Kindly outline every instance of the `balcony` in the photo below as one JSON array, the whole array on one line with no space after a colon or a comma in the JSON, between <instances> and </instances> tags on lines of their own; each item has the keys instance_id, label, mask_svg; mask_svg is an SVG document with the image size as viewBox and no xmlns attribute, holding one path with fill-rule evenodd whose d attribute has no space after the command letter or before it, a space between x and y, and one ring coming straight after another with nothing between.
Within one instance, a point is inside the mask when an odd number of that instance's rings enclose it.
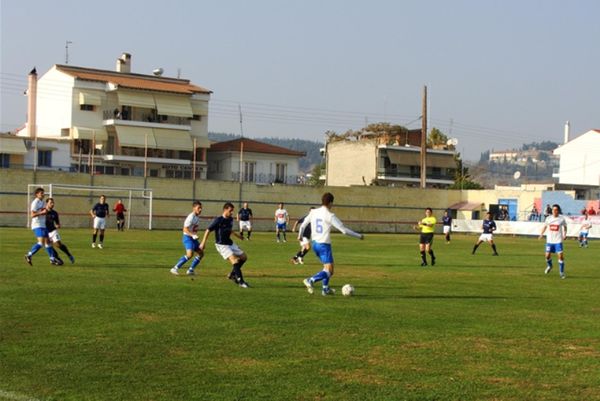
<instances>
[{"instance_id":1,"label":"balcony","mask_svg":"<svg viewBox=\"0 0 600 401\"><path fill-rule=\"evenodd\" d=\"M420 170L416 168L411 168L410 171L403 169L390 167L386 168L379 168L377 171L377 179L380 180L417 183L420 182ZM426 182L434 184L445 184L450 185L454 183L454 170L450 169L442 169L442 171L431 171L428 169L426 176Z\"/></svg>"},{"instance_id":2,"label":"balcony","mask_svg":"<svg viewBox=\"0 0 600 401\"><path fill-rule=\"evenodd\" d=\"M110 126L128 126L144 128L150 128L171 129L185 131L191 131L191 126L188 119L181 119L183 123L179 124L175 122L171 123L169 119L165 122L142 120L128 120L111 117L112 118L105 118L103 121L103 126L107 127Z\"/></svg>"}]
</instances>

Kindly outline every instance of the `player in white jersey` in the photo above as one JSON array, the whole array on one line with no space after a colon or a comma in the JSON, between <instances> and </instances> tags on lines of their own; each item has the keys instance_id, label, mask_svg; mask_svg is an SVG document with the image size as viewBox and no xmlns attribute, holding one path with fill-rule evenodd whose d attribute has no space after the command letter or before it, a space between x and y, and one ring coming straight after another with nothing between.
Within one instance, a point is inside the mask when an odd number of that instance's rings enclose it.
<instances>
[{"instance_id":1,"label":"player in white jersey","mask_svg":"<svg viewBox=\"0 0 600 401\"><path fill-rule=\"evenodd\" d=\"M541 239L546 232L545 258L547 266L544 273L547 274L552 270L552 253L556 253L558 257L560 276L563 280L565 278L564 265L564 261L563 242L566 238L567 230L567 224L565 218L560 214L561 210L559 205L555 204L552 207L552 214L546 218L543 229L540 234Z\"/></svg>"},{"instance_id":2,"label":"player in white jersey","mask_svg":"<svg viewBox=\"0 0 600 401\"><path fill-rule=\"evenodd\" d=\"M47 212L45 203L43 199L45 194L43 188L40 187L35 190L35 199L32 201L30 209L31 223L31 227L36 237L37 241L31 248L29 252L25 255L25 259L28 264L32 266L32 256L40 249L44 247L49 256L51 263L55 265L61 265L53 248L48 239L48 232L46 226L46 216Z\"/></svg>"},{"instance_id":3,"label":"player in white jersey","mask_svg":"<svg viewBox=\"0 0 600 401\"><path fill-rule=\"evenodd\" d=\"M179 270L193 255L195 251L196 255L187 271L187 275L191 276L195 275L195 269L200 262L204 255L204 253L200 246L197 233L200 222L200 215L202 211L202 203L199 201L194 201L192 205L192 212L187 217L184 222L183 229L183 236L182 240L186 253L180 258L176 264L170 271L174 275L179 275Z\"/></svg>"},{"instance_id":4,"label":"player in white jersey","mask_svg":"<svg viewBox=\"0 0 600 401\"><path fill-rule=\"evenodd\" d=\"M278 244L281 240L280 237L280 233L283 233L283 242L286 242L286 226L289 220L289 216L287 211L284 207L284 203L279 203L278 208L275 212L274 219L276 226L276 235Z\"/></svg>"},{"instance_id":5,"label":"player in white jersey","mask_svg":"<svg viewBox=\"0 0 600 401\"><path fill-rule=\"evenodd\" d=\"M591 221L589 219L587 212L584 215L584 219L581 226L579 235L579 239L580 247L584 247L587 248L588 246L588 238L589 230L591 229L592 225Z\"/></svg>"},{"instance_id":6,"label":"player in white jersey","mask_svg":"<svg viewBox=\"0 0 600 401\"><path fill-rule=\"evenodd\" d=\"M325 193L322 197L322 207L311 210L299 228L298 240L302 239L306 227L311 224L311 235L313 250L323 264L323 270L308 278L303 281L309 293L313 294L314 290L313 286L315 282L323 280L322 289L322 295L334 295L334 290L329 288L329 279L334 273L334 261L332 253L330 233L332 226L344 234L363 240L364 236L345 227L341 221L330 210L334 200L333 194L329 193Z\"/></svg>"}]
</instances>

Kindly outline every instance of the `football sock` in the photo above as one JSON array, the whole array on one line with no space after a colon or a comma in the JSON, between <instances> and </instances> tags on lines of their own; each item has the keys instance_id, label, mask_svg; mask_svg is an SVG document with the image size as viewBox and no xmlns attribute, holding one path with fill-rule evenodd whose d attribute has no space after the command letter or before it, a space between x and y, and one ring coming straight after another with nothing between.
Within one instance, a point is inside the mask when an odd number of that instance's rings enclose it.
<instances>
[{"instance_id":1,"label":"football sock","mask_svg":"<svg viewBox=\"0 0 600 401\"><path fill-rule=\"evenodd\" d=\"M433 250L429 250L428 253L430 255L432 262L435 260L435 256Z\"/></svg>"},{"instance_id":2,"label":"football sock","mask_svg":"<svg viewBox=\"0 0 600 401\"><path fill-rule=\"evenodd\" d=\"M550 268L552 267L552 259L548 259L546 260L547 264L547 267L551 267Z\"/></svg>"},{"instance_id":3,"label":"football sock","mask_svg":"<svg viewBox=\"0 0 600 401\"><path fill-rule=\"evenodd\" d=\"M323 290L327 290L329 287L329 281L331 276L329 272L327 271L323 271L326 275L324 279L323 277L323 282L322 287L323 285Z\"/></svg>"},{"instance_id":4,"label":"football sock","mask_svg":"<svg viewBox=\"0 0 600 401\"><path fill-rule=\"evenodd\" d=\"M97 238L97 234L93 234L93 241L91 242L95 243Z\"/></svg>"},{"instance_id":5,"label":"football sock","mask_svg":"<svg viewBox=\"0 0 600 401\"><path fill-rule=\"evenodd\" d=\"M235 277L237 282L240 283L244 281L243 276L241 269L241 267L243 264L243 262L238 262L233 265L233 269Z\"/></svg>"},{"instance_id":6,"label":"football sock","mask_svg":"<svg viewBox=\"0 0 600 401\"><path fill-rule=\"evenodd\" d=\"M38 250L42 248L42 244L38 243L37 243L33 245L28 254L28 256L33 256Z\"/></svg>"},{"instance_id":7,"label":"football sock","mask_svg":"<svg viewBox=\"0 0 600 401\"><path fill-rule=\"evenodd\" d=\"M248 234L248 239L250 239L251 233L251 231L248 231L247 236Z\"/></svg>"},{"instance_id":8,"label":"football sock","mask_svg":"<svg viewBox=\"0 0 600 401\"><path fill-rule=\"evenodd\" d=\"M496 253L497 253L496 245L494 244L491 245L491 246L495 254Z\"/></svg>"},{"instance_id":9,"label":"football sock","mask_svg":"<svg viewBox=\"0 0 600 401\"><path fill-rule=\"evenodd\" d=\"M420 251L421 256L422 260L423 263L427 263L426 259L426 255L425 251Z\"/></svg>"},{"instance_id":10,"label":"football sock","mask_svg":"<svg viewBox=\"0 0 600 401\"><path fill-rule=\"evenodd\" d=\"M328 272L324 271L326 270L321 270L321 271L317 273L313 276L310 279L310 281L314 283L326 279L324 278L328 277Z\"/></svg>"},{"instance_id":11,"label":"football sock","mask_svg":"<svg viewBox=\"0 0 600 401\"><path fill-rule=\"evenodd\" d=\"M565 266L564 260L559 260L559 268L560 274L564 274L564 264Z\"/></svg>"},{"instance_id":12,"label":"football sock","mask_svg":"<svg viewBox=\"0 0 600 401\"><path fill-rule=\"evenodd\" d=\"M190 259L185 255L180 258L175 266L176 268L180 268L184 264Z\"/></svg>"},{"instance_id":13,"label":"football sock","mask_svg":"<svg viewBox=\"0 0 600 401\"><path fill-rule=\"evenodd\" d=\"M477 244L475 245L474 246L472 252L472 254L476 254L475 253L479 245Z\"/></svg>"},{"instance_id":14,"label":"football sock","mask_svg":"<svg viewBox=\"0 0 600 401\"><path fill-rule=\"evenodd\" d=\"M287 232L283 231L283 235L284 241L288 240L286 238L286 233Z\"/></svg>"},{"instance_id":15,"label":"football sock","mask_svg":"<svg viewBox=\"0 0 600 401\"><path fill-rule=\"evenodd\" d=\"M445 238L448 243L450 240L450 234L446 234Z\"/></svg>"},{"instance_id":16,"label":"football sock","mask_svg":"<svg viewBox=\"0 0 600 401\"><path fill-rule=\"evenodd\" d=\"M280 234L278 231L276 235L277 236L277 240L280 240Z\"/></svg>"},{"instance_id":17,"label":"football sock","mask_svg":"<svg viewBox=\"0 0 600 401\"><path fill-rule=\"evenodd\" d=\"M99 239L100 239L100 243L103 243L104 238L104 234L100 234Z\"/></svg>"},{"instance_id":18,"label":"football sock","mask_svg":"<svg viewBox=\"0 0 600 401\"><path fill-rule=\"evenodd\" d=\"M61 243L61 246L60 244L59 249L64 252L67 256L72 257L72 256L68 249L66 245Z\"/></svg>"},{"instance_id":19,"label":"football sock","mask_svg":"<svg viewBox=\"0 0 600 401\"><path fill-rule=\"evenodd\" d=\"M308 249L304 249L299 252L300 253L300 257L304 257L306 254L307 252L308 254Z\"/></svg>"},{"instance_id":20,"label":"football sock","mask_svg":"<svg viewBox=\"0 0 600 401\"><path fill-rule=\"evenodd\" d=\"M201 259L201 257L200 256L196 256L193 260L190 267L190 270L194 270L199 263L200 263Z\"/></svg>"},{"instance_id":21,"label":"football sock","mask_svg":"<svg viewBox=\"0 0 600 401\"><path fill-rule=\"evenodd\" d=\"M55 252L51 245L47 245L45 248L46 251L51 259L54 259L56 256Z\"/></svg>"}]
</instances>

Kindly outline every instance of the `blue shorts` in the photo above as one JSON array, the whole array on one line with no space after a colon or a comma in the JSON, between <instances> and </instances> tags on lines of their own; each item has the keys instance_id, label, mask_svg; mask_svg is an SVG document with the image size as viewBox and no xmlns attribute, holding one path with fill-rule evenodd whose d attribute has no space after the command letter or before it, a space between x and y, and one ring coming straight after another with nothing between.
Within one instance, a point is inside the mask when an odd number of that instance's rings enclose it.
<instances>
[{"instance_id":1,"label":"blue shorts","mask_svg":"<svg viewBox=\"0 0 600 401\"><path fill-rule=\"evenodd\" d=\"M587 238L589 233L587 232L580 232L579 236L581 236L579 237L585 239Z\"/></svg>"},{"instance_id":2,"label":"blue shorts","mask_svg":"<svg viewBox=\"0 0 600 401\"><path fill-rule=\"evenodd\" d=\"M562 253L563 251L563 244L561 243L553 244L547 243L545 247L546 254L547 253Z\"/></svg>"},{"instance_id":3,"label":"blue shorts","mask_svg":"<svg viewBox=\"0 0 600 401\"><path fill-rule=\"evenodd\" d=\"M324 264L333 264L334 260L333 258L331 244L324 243L320 243L313 241L312 246L315 253L320 260Z\"/></svg>"},{"instance_id":4,"label":"blue shorts","mask_svg":"<svg viewBox=\"0 0 600 401\"><path fill-rule=\"evenodd\" d=\"M199 241L195 240L191 237L187 235L183 235L183 244L186 250L190 250L195 251L199 248Z\"/></svg>"},{"instance_id":5,"label":"blue shorts","mask_svg":"<svg viewBox=\"0 0 600 401\"><path fill-rule=\"evenodd\" d=\"M277 223L276 225L277 229L282 230L286 230L286 223Z\"/></svg>"},{"instance_id":6,"label":"blue shorts","mask_svg":"<svg viewBox=\"0 0 600 401\"><path fill-rule=\"evenodd\" d=\"M34 233L36 238L47 238L48 236L48 232L46 228L44 227L34 228L33 231Z\"/></svg>"}]
</instances>

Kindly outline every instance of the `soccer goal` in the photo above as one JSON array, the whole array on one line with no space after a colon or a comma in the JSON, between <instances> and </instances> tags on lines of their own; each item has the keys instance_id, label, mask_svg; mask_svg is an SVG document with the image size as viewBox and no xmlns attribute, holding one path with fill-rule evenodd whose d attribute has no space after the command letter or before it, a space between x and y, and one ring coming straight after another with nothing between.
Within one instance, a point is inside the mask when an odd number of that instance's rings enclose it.
<instances>
[{"instance_id":1,"label":"soccer goal","mask_svg":"<svg viewBox=\"0 0 600 401\"><path fill-rule=\"evenodd\" d=\"M44 188L46 195L55 198L58 205L57 209L61 216L89 216L89 212L101 195L105 195L109 206L110 214L114 215L113 208L117 200L121 199L126 209L126 222L127 228L146 228L152 231L153 205L153 189L143 188L121 187L90 186L53 183L47 184L27 184L27 216L29 216L31 202L38 187ZM31 221L28 217L26 226L30 227Z\"/></svg>"}]
</instances>

